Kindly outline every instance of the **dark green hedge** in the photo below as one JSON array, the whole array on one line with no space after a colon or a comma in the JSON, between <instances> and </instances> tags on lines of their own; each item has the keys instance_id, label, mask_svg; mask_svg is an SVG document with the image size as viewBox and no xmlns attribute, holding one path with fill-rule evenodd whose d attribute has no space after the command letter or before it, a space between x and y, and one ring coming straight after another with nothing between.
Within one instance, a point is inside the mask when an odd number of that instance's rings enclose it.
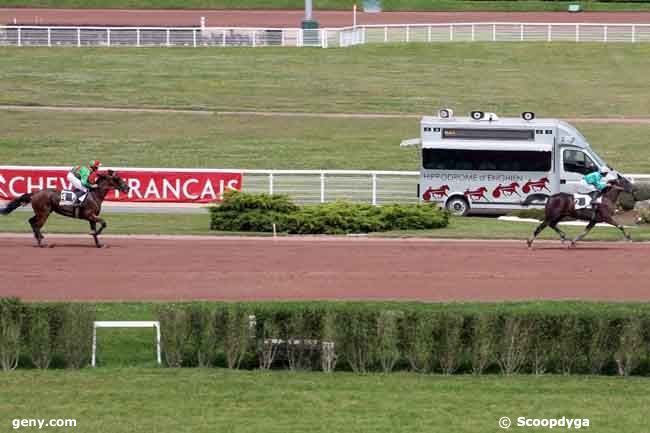
<instances>
[{"instance_id":1,"label":"dark green hedge","mask_svg":"<svg viewBox=\"0 0 650 433\"><path fill-rule=\"evenodd\" d=\"M338 202L300 207L292 203L287 195L252 194L233 191L225 194L223 202L211 208L211 229L220 231L255 232L272 232L275 223L277 232L295 234L340 234L377 232L394 230L431 229L446 227L449 221L448 212L432 204L414 205L400 205L396 204L379 206Z\"/></svg>"},{"instance_id":2,"label":"dark green hedge","mask_svg":"<svg viewBox=\"0 0 650 433\"><path fill-rule=\"evenodd\" d=\"M464 374L500 373L506 375L525 373L649 375L650 312L645 309L622 313L613 311L529 310L514 311L489 308L484 311L452 308L442 309L435 305L343 303L229 303L166 305L159 310L166 363L171 366L218 366L256 368L282 368L331 371L344 370L362 373L407 370L425 373Z\"/></svg>"},{"instance_id":3,"label":"dark green hedge","mask_svg":"<svg viewBox=\"0 0 650 433\"><path fill-rule=\"evenodd\" d=\"M95 311L93 306L86 304L26 304L15 298L0 298L0 368L6 371L21 367L47 368L51 367L80 368L88 364L91 355L93 322L95 318Z\"/></svg>"}]
</instances>

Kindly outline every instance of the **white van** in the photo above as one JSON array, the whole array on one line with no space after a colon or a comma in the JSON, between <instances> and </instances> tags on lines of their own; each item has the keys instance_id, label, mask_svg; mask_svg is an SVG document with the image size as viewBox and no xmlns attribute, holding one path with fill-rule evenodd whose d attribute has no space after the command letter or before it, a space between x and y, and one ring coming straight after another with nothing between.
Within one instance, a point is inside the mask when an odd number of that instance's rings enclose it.
<instances>
[{"instance_id":1,"label":"white van","mask_svg":"<svg viewBox=\"0 0 650 433\"><path fill-rule=\"evenodd\" d=\"M459 216L471 213L507 213L511 210L543 206L548 197L558 192L579 193L582 177L606 165L576 128L566 122L556 119L536 119L533 112L523 112L520 118L499 118L496 114L477 111L471 112L469 117L455 117L451 109L443 109L438 112L438 117L424 116L421 121L421 138L404 140L400 146L418 146L421 150L421 172L418 194L421 200L437 202Z\"/></svg>"}]
</instances>

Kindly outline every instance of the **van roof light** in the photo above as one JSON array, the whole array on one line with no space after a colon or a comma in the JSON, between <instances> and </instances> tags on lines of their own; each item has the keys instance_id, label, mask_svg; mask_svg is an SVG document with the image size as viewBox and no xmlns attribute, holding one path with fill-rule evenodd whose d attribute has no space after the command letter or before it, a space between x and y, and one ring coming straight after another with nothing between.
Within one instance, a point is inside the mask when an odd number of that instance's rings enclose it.
<instances>
[{"instance_id":1,"label":"van roof light","mask_svg":"<svg viewBox=\"0 0 650 433\"><path fill-rule=\"evenodd\" d=\"M451 109L446 108L444 109L440 109L438 112L438 117L442 119L448 119L453 118L453 110Z\"/></svg>"}]
</instances>

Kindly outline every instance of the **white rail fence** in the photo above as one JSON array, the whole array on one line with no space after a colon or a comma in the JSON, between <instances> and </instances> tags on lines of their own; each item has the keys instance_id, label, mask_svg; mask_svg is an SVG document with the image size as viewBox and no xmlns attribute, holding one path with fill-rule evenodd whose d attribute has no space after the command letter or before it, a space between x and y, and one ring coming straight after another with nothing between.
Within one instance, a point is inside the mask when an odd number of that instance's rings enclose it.
<instances>
[{"instance_id":1,"label":"white rail fence","mask_svg":"<svg viewBox=\"0 0 650 433\"><path fill-rule=\"evenodd\" d=\"M612 42L622 42L635 43L650 42L650 24L541 23L450 23L440 24L365 25L345 28L330 28L307 30L296 28L232 28L192 27L188 28L120 27L58 27L36 26L0 26L0 45L18 46L79 47L304 47L346 47L359 44L378 43L389 43L490 42Z\"/></svg>"},{"instance_id":2,"label":"white rail fence","mask_svg":"<svg viewBox=\"0 0 650 433\"><path fill-rule=\"evenodd\" d=\"M312 204L343 200L360 203L378 204L395 203L418 203L417 187L420 173L416 171L362 171L340 170L244 170L243 175L243 190L247 192L278 194L287 194L296 202L302 204Z\"/></svg>"},{"instance_id":3,"label":"white rail fence","mask_svg":"<svg viewBox=\"0 0 650 433\"><path fill-rule=\"evenodd\" d=\"M339 200L379 205L390 203L417 203L419 199L417 189L421 173L417 171L360 171L338 170L244 170L243 175L243 191L252 192L280 193L287 194L299 204L311 204L328 202ZM628 174L627 177L634 183L650 183L650 174Z\"/></svg>"}]
</instances>

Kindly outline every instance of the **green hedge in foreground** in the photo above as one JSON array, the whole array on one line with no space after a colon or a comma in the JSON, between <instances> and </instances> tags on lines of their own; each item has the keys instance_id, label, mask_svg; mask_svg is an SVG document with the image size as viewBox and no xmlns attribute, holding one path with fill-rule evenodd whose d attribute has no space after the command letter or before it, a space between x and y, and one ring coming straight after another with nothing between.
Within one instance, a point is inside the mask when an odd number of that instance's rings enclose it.
<instances>
[{"instance_id":1,"label":"green hedge in foreground","mask_svg":"<svg viewBox=\"0 0 650 433\"><path fill-rule=\"evenodd\" d=\"M44 369L51 367L80 368L88 364L91 354L93 320L95 320L95 311L91 305L78 303L68 304L26 304L15 298L0 298L0 368L5 371L12 370L19 366L24 366Z\"/></svg>"},{"instance_id":2,"label":"green hedge in foreground","mask_svg":"<svg viewBox=\"0 0 650 433\"><path fill-rule=\"evenodd\" d=\"M377 206L362 204L354 204L340 201L312 206L297 206L285 195L252 194L235 191L225 193L223 202L210 209L212 230L246 232L272 232L274 223L278 232L294 234L340 234L377 232L394 230L431 229L446 227L449 222L449 213L433 204L411 205L396 204Z\"/></svg>"},{"instance_id":3,"label":"green hedge in foreground","mask_svg":"<svg viewBox=\"0 0 650 433\"><path fill-rule=\"evenodd\" d=\"M165 305L159 311L162 330L164 356L168 366L219 366L269 369L274 368L333 371L339 369L362 373L407 370L424 373L458 373L545 374L617 374L622 376L650 374L648 351L650 340L650 312L643 310L631 313L584 311L516 311L492 310L480 311L444 309L422 305L343 303L255 303L196 304Z\"/></svg>"}]
</instances>

